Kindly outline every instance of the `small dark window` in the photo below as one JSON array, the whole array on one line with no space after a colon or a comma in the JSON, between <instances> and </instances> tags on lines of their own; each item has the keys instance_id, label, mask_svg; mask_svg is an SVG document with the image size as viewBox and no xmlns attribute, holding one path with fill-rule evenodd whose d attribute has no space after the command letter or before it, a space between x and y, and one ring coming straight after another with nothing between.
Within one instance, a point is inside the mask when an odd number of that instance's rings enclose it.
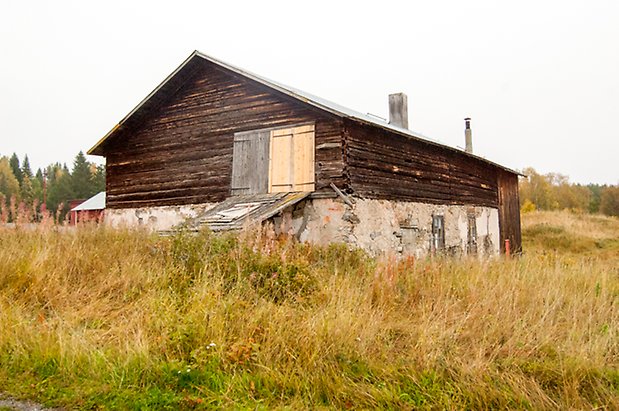
<instances>
[{"instance_id":1,"label":"small dark window","mask_svg":"<svg viewBox=\"0 0 619 411\"><path fill-rule=\"evenodd\" d=\"M477 237L476 220L475 215L468 215L468 233L467 254L477 254Z\"/></svg>"},{"instance_id":2,"label":"small dark window","mask_svg":"<svg viewBox=\"0 0 619 411\"><path fill-rule=\"evenodd\" d=\"M433 251L444 250L445 246L445 237L444 220L444 216L440 215L434 215L432 222L432 247Z\"/></svg>"}]
</instances>

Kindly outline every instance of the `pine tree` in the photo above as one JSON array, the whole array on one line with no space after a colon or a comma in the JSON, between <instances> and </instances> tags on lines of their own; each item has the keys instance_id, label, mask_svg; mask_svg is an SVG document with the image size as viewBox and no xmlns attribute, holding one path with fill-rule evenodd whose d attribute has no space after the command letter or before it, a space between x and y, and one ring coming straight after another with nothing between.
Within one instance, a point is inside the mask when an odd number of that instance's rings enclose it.
<instances>
[{"instance_id":1,"label":"pine tree","mask_svg":"<svg viewBox=\"0 0 619 411\"><path fill-rule=\"evenodd\" d=\"M49 167L50 173L54 177L49 181L46 207L50 212L55 213L59 211L58 220L62 221L68 211L68 201L76 198L74 191L73 193L71 175L66 167L61 166L57 163Z\"/></svg>"},{"instance_id":2,"label":"pine tree","mask_svg":"<svg viewBox=\"0 0 619 411\"><path fill-rule=\"evenodd\" d=\"M43 173L41 169L42 168L38 168L35 176L37 180L41 183L41 185L43 184L43 180L44 178Z\"/></svg>"},{"instance_id":3,"label":"pine tree","mask_svg":"<svg viewBox=\"0 0 619 411\"><path fill-rule=\"evenodd\" d=\"M27 155L25 155L21 168L22 176L27 176L31 181L33 178L33 174L30 165L29 160Z\"/></svg>"},{"instance_id":4,"label":"pine tree","mask_svg":"<svg viewBox=\"0 0 619 411\"><path fill-rule=\"evenodd\" d=\"M72 191L76 198L86 199L95 194L92 185L92 175L90 166L84 154L81 150L75 158L71 178L71 185Z\"/></svg>"},{"instance_id":5,"label":"pine tree","mask_svg":"<svg viewBox=\"0 0 619 411\"><path fill-rule=\"evenodd\" d=\"M22 172L21 170L19 158L17 156L14 152L9 161L12 172L20 185L22 181Z\"/></svg>"},{"instance_id":6,"label":"pine tree","mask_svg":"<svg viewBox=\"0 0 619 411\"><path fill-rule=\"evenodd\" d=\"M103 165L100 165L96 166L96 171L93 176L93 187L94 193L98 193L102 191L105 191L106 187L105 166Z\"/></svg>"},{"instance_id":7,"label":"pine tree","mask_svg":"<svg viewBox=\"0 0 619 411\"><path fill-rule=\"evenodd\" d=\"M25 202L28 205L32 205L33 202L36 196L33 188L32 181L28 175L24 173L22 177L22 182L20 192L21 196L21 200Z\"/></svg>"},{"instance_id":8,"label":"pine tree","mask_svg":"<svg viewBox=\"0 0 619 411\"><path fill-rule=\"evenodd\" d=\"M35 176L33 180L33 188L35 192L36 197L38 200L39 204L43 204L44 200L43 190L44 182L44 176L42 171L39 167Z\"/></svg>"}]
</instances>

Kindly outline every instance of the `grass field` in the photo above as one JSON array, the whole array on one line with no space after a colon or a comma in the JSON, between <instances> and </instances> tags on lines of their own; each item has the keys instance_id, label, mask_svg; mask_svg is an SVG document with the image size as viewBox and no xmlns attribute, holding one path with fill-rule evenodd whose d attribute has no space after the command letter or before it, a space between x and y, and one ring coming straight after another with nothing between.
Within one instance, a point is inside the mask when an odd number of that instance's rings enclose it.
<instances>
[{"instance_id":1,"label":"grass field","mask_svg":"<svg viewBox=\"0 0 619 411\"><path fill-rule=\"evenodd\" d=\"M35 399L48 405L83 409L320 408L465 409L619 409L619 220L596 216L541 212L523 215L524 256L509 260L498 258L486 261L445 259L419 260L372 259L338 246L323 248L300 245L249 232L241 238L206 234L159 238L140 231L117 231L84 227L72 232L61 232L53 226L36 230L0 229L0 388L15 397Z\"/></svg>"}]
</instances>

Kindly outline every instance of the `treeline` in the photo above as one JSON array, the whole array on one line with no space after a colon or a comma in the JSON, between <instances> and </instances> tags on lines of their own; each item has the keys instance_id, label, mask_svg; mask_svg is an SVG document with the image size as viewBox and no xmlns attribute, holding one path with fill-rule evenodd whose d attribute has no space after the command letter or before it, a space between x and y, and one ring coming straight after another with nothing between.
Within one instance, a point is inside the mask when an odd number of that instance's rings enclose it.
<instances>
[{"instance_id":1,"label":"treeline","mask_svg":"<svg viewBox=\"0 0 619 411\"><path fill-rule=\"evenodd\" d=\"M28 213L34 221L40 218L47 210L59 221L63 220L69 210L69 201L76 199L86 199L105 189L105 167L88 161L81 150L76 156L71 171L66 164L55 163L33 172L27 154L21 162L15 153L10 157L0 156L0 209L3 221L11 221L15 219L19 209Z\"/></svg>"},{"instance_id":2,"label":"treeline","mask_svg":"<svg viewBox=\"0 0 619 411\"><path fill-rule=\"evenodd\" d=\"M519 181L521 212L528 212L536 210L561 210L565 209L593 213L600 213L611 216L619 216L619 185L609 185L591 184L585 185L570 183L568 177L559 173L538 174L534 168L527 168L522 171L526 176Z\"/></svg>"}]
</instances>

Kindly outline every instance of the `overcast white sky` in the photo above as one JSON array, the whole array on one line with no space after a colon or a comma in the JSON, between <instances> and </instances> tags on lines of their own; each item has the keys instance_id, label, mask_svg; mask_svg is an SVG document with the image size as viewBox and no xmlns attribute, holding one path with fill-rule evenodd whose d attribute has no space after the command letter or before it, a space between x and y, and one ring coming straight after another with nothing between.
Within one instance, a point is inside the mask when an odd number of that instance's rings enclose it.
<instances>
[{"instance_id":1,"label":"overcast white sky","mask_svg":"<svg viewBox=\"0 0 619 411\"><path fill-rule=\"evenodd\" d=\"M464 146L463 118L471 115L475 153L515 169L533 165L538 171L567 173L573 181L619 184L619 0L559 1L401 1L360 2L315 1L307 2L285 1L210 2L204 1L18 1L0 0L0 155L28 154L34 168L58 161L70 163L79 150L87 151L172 71L195 49L230 63L357 110L387 117L387 94L402 91L409 96L409 128L452 146Z\"/></svg>"}]
</instances>

